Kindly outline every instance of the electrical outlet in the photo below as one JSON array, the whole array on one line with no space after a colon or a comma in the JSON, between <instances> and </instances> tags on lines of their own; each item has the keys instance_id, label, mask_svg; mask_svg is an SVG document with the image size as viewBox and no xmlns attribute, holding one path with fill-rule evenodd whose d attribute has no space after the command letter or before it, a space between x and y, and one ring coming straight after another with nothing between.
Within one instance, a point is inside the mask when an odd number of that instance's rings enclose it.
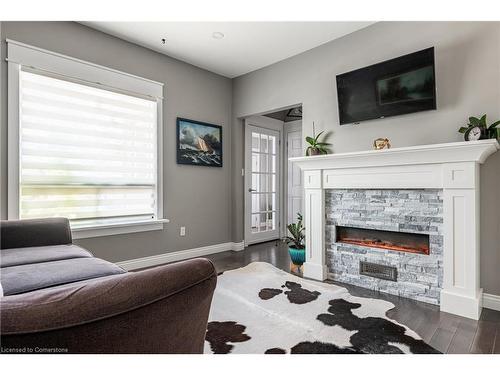
<instances>
[{"instance_id":1,"label":"electrical outlet","mask_svg":"<svg viewBox=\"0 0 500 375\"><path fill-rule=\"evenodd\" d=\"M186 234L186 227L182 226L180 228L180 236L185 236Z\"/></svg>"}]
</instances>

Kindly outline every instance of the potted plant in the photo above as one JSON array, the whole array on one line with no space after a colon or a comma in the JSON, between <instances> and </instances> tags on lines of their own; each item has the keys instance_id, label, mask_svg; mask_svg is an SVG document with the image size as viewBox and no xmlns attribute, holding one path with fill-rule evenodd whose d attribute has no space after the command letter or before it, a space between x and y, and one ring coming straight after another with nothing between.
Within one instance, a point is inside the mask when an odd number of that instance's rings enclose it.
<instances>
[{"instance_id":1,"label":"potted plant","mask_svg":"<svg viewBox=\"0 0 500 375\"><path fill-rule=\"evenodd\" d=\"M317 135L315 135L315 131L314 122L313 123L313 137L308 137L310 136L305 137L306 141L309 145L306 150L306 156L318 155L322 154L326 154L329 152L328 151L327 147L331 145L330 143L322 142L319 141L319 137L325 132L323 131L321 132Z\"/></svg>"},{"instance_id":2,"label":"potted plant","mask_svg":"<svg viewBox=\"0 0 500 375\"><path fill-rule=\"evenodd\" d=\"M469 117L469 121L467 126L461 127L458 131L463 134L466 141L472 140L487 139L500 139L500 127L497 126L500 125L500 120L493 123L488 126L486 120L486 114L479 118L473 116Z\"/></svg>"},{"instance_id":3,"label":"potted plant","mask_svg":"<svg viewBox=\"0 0 500 375\"><path fill-rule=\"evenodd\" d=\"M299 266L305 262L305 246L304 242L305 238L303 223L303 219L301 214L297 212L297 223L288 224L287 228L290 236L285 237L283 241L288 244L289 248L288 250L292 263Z\"/></svg>"}]
</instances>

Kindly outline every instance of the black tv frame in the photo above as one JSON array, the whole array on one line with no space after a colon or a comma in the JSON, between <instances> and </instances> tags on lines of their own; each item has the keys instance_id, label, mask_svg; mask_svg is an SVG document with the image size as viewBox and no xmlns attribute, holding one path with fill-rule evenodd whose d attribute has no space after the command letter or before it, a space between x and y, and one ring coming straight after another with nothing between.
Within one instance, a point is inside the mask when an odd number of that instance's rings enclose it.
<instances>
[{"instance_id":1,"label":"black tv frame","mask_svg":"<svg viewBox=\"0 0 500 375\"><path fill-rule=\"evenodd\" d=\"M437 96L436 83L435 60L435 51L434 47L428 48L404 55L378 63L367 66L344 73L336 75L337 100L339 119L340 125L355 124L366 121L385 118L424 111L433 110L437 110ZM428 100L430 101L429 105L422 109L416 108L409 108L402 110L400 110L396 113L390 113L357 118L353 121L345 119L345 115L343 116L342 108L346 103L342 103L342 96L341 91L339 88L340 82L348 76L352 76L354 74L359 74L364 71L375 70L375 71L380 70L380 67L386 65L393 65L399 62L407 62L412 60L416 56L422 54L431 54L433 74L434 78L433 83L433 98ZM410 69L395 70L382 75L374 77L373 89L376 90L376 81L381 78L393 76L413 70L419 66L414 66Z\"/></svg>"}]
</instances>

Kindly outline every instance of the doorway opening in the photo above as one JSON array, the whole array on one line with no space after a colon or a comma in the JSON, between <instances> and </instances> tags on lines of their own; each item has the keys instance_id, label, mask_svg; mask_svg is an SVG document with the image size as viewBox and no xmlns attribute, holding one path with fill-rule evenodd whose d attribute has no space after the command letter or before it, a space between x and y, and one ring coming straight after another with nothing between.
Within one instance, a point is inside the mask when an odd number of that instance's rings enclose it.
<instances>
[{"instance_id":1,"label":"doorway opening","mask_svg":"<svg viewBox=\"0 0 500 375\"><path fill-rule=\"evenodd\" d=\"M302 195L302 176L300 170L295 166L288 162L288 158L302 155L302 105L297 105L260 115L250 116L244 119L245 133L245 181L244 185L245 207L245 245L278 239L286 235L286 226L290 223L296 221L297 213L302 213L303 200Z\"/></svg>"}]
</instances>

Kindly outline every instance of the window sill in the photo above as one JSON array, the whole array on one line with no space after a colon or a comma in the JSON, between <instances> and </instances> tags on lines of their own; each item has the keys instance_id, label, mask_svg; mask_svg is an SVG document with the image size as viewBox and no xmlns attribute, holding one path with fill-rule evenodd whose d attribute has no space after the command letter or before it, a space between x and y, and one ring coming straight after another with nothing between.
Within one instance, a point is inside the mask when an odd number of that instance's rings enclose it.
<instances>
[{"instance_id":1,"label":"window sill","mask_svg":"<svg viewBox=\"0 0 500 375\"><path fill-rule=\"evenodd\" d=\"M167 219L158 219L156 220L146 221L126 223L107 224L91 226L79 227L71 229L73 239L91 238L96 237L115 235L158 230L163 230L163 225L170 221Z\"/></svg>"}]
</instances>

